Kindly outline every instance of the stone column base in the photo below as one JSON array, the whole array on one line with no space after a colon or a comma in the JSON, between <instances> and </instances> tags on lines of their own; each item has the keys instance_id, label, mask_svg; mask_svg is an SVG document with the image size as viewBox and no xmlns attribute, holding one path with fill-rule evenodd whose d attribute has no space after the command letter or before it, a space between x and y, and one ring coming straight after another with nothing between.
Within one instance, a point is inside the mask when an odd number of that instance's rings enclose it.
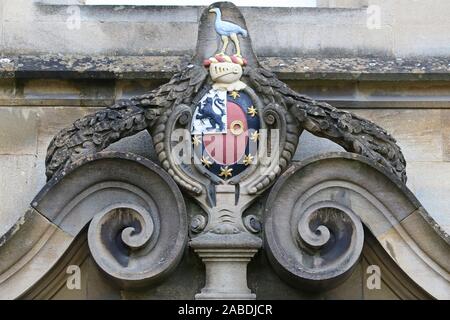
<instances>
[{"instance_id":1,"label":"stone column base","mask_svg":"<svg viewBox=\"0 0 450 320\"><path fill-rule=\"evenodd\" d=\"M195 299L199 300L212 299L224 300L241 299L248 299L252 300L256 299L256 295L248 288L247 281L247 265L251 260L261 246L261 239L255 236L249 234L229 235L222 235L208 234L199 237L191 241L191 246L205 264L206 274L205 286L198 295L196 294ZM234 238L230 244L228 237L232 238L236 237L241 239ZM244 240L242 243L238 240Z\"/></svg>"}]
</instances>

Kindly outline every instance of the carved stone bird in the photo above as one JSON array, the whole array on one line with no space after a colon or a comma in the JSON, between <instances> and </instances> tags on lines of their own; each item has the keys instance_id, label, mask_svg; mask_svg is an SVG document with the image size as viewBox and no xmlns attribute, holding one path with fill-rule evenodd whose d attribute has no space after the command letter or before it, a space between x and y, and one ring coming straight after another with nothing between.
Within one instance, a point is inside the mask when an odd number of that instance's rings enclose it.
<instances>
[{"instance_id":1,"label":"carved stone bird","mask_svg":"<svg viewBox=\"0 0 450 320\"><path fill-rule=\"evenodd\" d=\"M229 36L235 45L236 51L236 56L241 56L241 52L239 42L237 35L242 35L243 37L247 37L247 31L238 25L230 22L221 20L222 15L220 8L213 8L208 11L216 14L215 27L216 32L220 35L222 39L223 45L222 49L220 53L224 55L229 42L228 38Z\"/></svg>"}]
</instances>

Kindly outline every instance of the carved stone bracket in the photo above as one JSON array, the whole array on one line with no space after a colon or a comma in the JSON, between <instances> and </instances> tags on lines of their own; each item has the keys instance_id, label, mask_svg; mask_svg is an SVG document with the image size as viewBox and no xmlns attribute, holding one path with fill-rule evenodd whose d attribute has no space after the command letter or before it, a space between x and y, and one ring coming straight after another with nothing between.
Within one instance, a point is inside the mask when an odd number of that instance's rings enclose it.
<instances>
[{"instance_id":1,"label":"carved stone bracket","mask_svg":"<svg viewBox=\"0 0 450 320\"><path fill-rule=\"evenodd\" d=\"M346 279L359 259L364 241L363 226L358 216L348 208L335 201L319 201L307 206L308 200L300 196L293 207L284 207L283 210L277 211L276 215L267 217L265 228L268 253L274 265L289 282L303 288L308 288L314 290L328 288L336 285ZM283 194L278 201L285 201L288 205L293 202Z\"/></svg>"},{"instance_id":2,"label":"carved stone bracket","mask_svg":"<svg viewBox=\"0 0 450 320\"><path fill-rule=\"evenodd\" d=\"M156 282L163 278L175 268L180 260L187 242L187 220L184 200L177 186L167 173L150 161L137 155L112 152L102 152L74 163L63 173L55 176L36 197L32 203L33 207L50 221L69 234L75 236L88 224L88 241L91 254L100 268L123 287L134 287Z\"/></svg>"},{"instance_id":3,"label":"carved stone bracket","mask_svg":"<svg viewBox=\"0 0 450 320\"><path fill-rule=\"evenodd\" d=\"M364 240L363 223L370 231L398 265L415 281L428 291L440 297L448 296L448 292L440 288L447 277L450 263L442 258L447 255L440 248L447 247L450 242L448 235L441 231L431 232L432 225L426 221L433 221L414 196L393 174L375 162L363 157L348 153L328 153L293 164L277 181L270 193L266 204L264 228L265 238L265 249L272 264L279 275L291 284L313 290L322 290L332 288L345 280L360 257ZM428 229L427 234L434 239L432 244L421 238L416 240L422 244L414 243L410 235L418 228L423 230ZM424 249L427 245L432 245L434 250L433 259L425 258Z\"/></svg>"}]
</instances>

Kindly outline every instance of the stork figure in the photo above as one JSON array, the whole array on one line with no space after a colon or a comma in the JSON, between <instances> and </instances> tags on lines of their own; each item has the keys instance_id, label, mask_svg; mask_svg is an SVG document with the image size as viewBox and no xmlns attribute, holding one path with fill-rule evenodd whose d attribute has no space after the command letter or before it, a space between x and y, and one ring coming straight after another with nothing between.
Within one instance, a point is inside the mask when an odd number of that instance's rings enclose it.
<instances>
[{"instance_id":1,"label":"stork figure","mask_svg":"<svg viewBox=\"0 0 450 320\"><path fill-rule=\"evenodd\" d=\"M237 35L242 35L243 37L247 37L247 31L241 27L233 23L226 21L221 20L221 12L219 8L213 8L208 11L216 14L215 27L216 32L221 36L223 44L222 50L221 50L220 54L225 54L229 41L228 37L230 37L234 44L236 49L236 55L241 57L239 42Z\"/></svg>"}]
</instances>

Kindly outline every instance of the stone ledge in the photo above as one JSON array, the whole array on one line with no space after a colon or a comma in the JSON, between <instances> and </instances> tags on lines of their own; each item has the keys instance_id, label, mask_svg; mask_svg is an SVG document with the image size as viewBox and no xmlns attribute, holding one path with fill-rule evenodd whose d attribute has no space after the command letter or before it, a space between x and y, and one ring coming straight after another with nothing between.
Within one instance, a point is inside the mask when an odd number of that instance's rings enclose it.
<instances>
[{"instance_id":1,"label":"stone ledge","mask_svg":"<svg viewBox=\"0 0 450 320\"><path fill-rule=\"evenodd\" d=\"M446 81L450 80L450 58L419 58L413 59L391 58L379 58L361 57L355 58L351 57L347 58L333 57L296 57L292 58L276 57L269 57L260 59L263 66L278 74L281 79L308 79L351 80L391 81L404 80L435 80Z\"/></svg>"},{"instance_id":2,"label":"stone ledge","mask_svg":"<svg viewBox=\"0 0 450 320\"><path fill-rule=\"evenodd\" d=\"M44 5L68 5L66 6L73 5L85 5L85 0L35 0L34 2L35 4Z\"/></svg>"},{"instance_id":3,"label":"stone ledge","mask_svg":"<svg viewBox=\"0 0 450 320\"><path fill-rule=\"evenodd\" d=\"M275 72L281 80L348 80L371 81L425 81L450 81L450 58L418 58L414 59L376 58L363 57L359 58L315 57L260 57L260 61L263 66ZM168 79L176 72L189 63L190 56L96 56L58 55L42 55L38 56L4 56L0 58L0 78L73 78L77 79L86 78L109 79Z\"/></svg>"}]
</instances>

